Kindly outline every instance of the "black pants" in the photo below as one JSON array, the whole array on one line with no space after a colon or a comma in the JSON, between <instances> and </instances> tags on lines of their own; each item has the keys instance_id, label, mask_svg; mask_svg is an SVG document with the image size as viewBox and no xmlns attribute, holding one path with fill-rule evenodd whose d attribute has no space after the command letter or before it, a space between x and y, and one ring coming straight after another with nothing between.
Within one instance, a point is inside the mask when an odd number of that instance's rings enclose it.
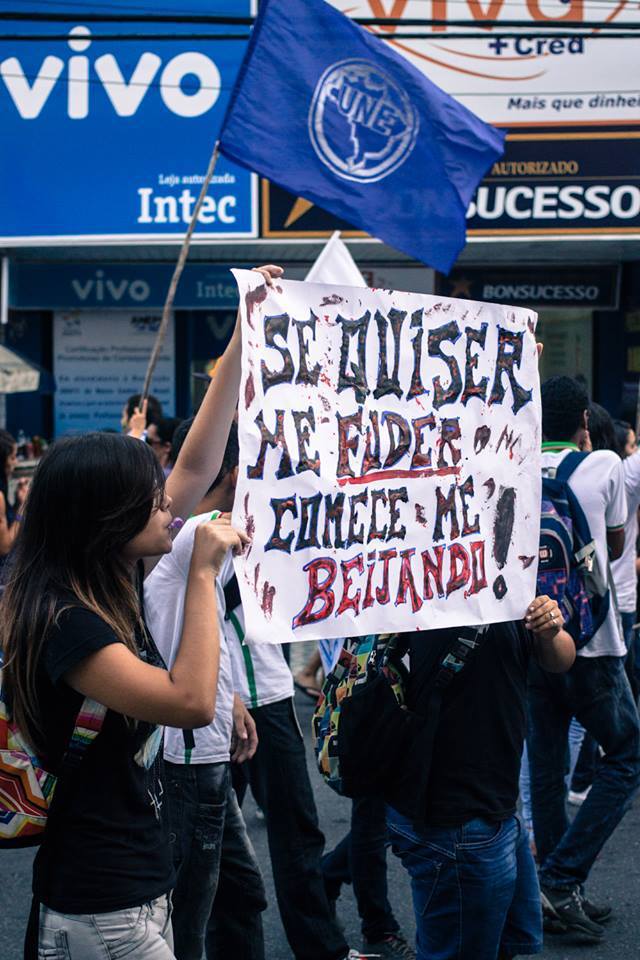
<instances>
[{"instance_id":1,"label":"black pants","mask_svg":"<svg viewBox=\"0 0 640 960\"><path fill-rule=\"evenodd\" d=\"M370 942L381 941L386 934L397 933L399 929L388 900L386 850L388 839L386 820L386 806L383 798L373 797L352 800L351 830L335 848L324 856L322 866L327 894L332 901L340 897L341 885L352 883L361 922L363 936Z\"/></svg>"},{"instance_id":2,"label":"black pants","mask_svg":"<svg viewBox=\"0 0 640 960\"><path fill-rule=\"evenodd\" d=\"M529 680L529 725L527 742L531 776L531 795L534 830L539 859L541 883L555 889L567 889L584 884L595 859L630 806L640 783L640 729L638 713L624 668L623 658L610 656L590 657L578 656L572 668L564 674L547 673L534 662L531 666ZM566 747L569 725L574 715L596 742L602 745L605 755L598 761L591 791L570 825L567 816L565 802Z\"/></svg>"},{"instance_id":3,"label":"black pants","mask_svg":"<svg viewBox=\"0 0 640 960\"><path fill-rule=\"evenodd\" d=\"M348 946L330 911L321 870L324 837L319 828L316 808L308 773L303 740L291 698L250 710L258 729L259 745L256 754L250 763L242 765L248 773L252 791L265 816L274 882L281 918L289 944L297 960L340 960L348 953ZM243 785L236 780L236 789L241 803L247 779Z\"/></svg>"}]
</instances>

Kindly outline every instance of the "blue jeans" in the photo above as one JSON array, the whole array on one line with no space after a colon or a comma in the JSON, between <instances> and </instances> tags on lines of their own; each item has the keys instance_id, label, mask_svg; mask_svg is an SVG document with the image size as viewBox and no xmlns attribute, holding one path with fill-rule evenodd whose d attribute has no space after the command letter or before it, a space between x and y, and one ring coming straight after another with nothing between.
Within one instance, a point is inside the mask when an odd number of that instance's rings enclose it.
<instances>
[{"instance_id":1,"label":"blue jeans","mask_svg":"<svg viewBox=\"0 0 640 960\"><path fill-rule=\"evenodd\" d=\"M620 615L622 626L624 639L627 650L627 675L629 678L634 699L637 700L640 689L640 630L634 630L633 628L636 621L636 612L621 612Z\"/></svg>"},{"instance_id":2,"label":"blue jeans","mask_svg":"<svg viewBox=\"0 0 640 960\"><path fill-rule=\"evenodd\" d=\"M625 672L623 658L607 656L594 658L578 657L570 670L564 674L548 674L533 662L530 669L528 750L531 775L532 807L536 844L541 865L540 881L551 888L570 889L585 882L595 859L630 805L640 782L640 731L637 711ZM565 807L565 766L567 733L573 715L606 753L597 763L591 790L570 826Z\"/></svg>"},{"instance_id":3,"label":"blue jeans","mask_svg":"<svg viewBox=\"0 0 640 960\"><path fill-rule=\"evenodd\" d=\"M237 932L229 956L242 956L248 960L263 960L264 952L261 912L266 908L265 892L259 866L231 785L230 765L226 763L196 764L188 765L165 762L169 807L170 839L177 878L173 896L174 909L173 924L176 960L201 960L205 951L205 938L221 871L236 878L237 890L242 890L242 897L228 904L229 922ZM207 942L207 952L212 955Z\"/></svg>"},{"instance_id":4,"label":"blue jeans","mask_svg":"<svg viewBox=\"0 0 640 960\"><path fill-rule=\"evenodd\" d=\"M628 653L632 646L636 631L632 630L636 620L636 616L635 612L620 612L620 617L623 633L623 637Z\"/></svg>"},{"instance_id":5,"label":"blue jeans","mask_svg":"<svg viewBox=\"0 0 640 960\"><path fill-rule=\"evenodd\" d=\"M385 934L397 933L399 929L387 897L387 877L386 848L388 841L385 804L381 798L358 798L352 801L351 830L338 844L335 848L323 856L322 865L325 886L329 899L334 901L338 899L342 885L352 883L362 927L362 935L370 942L381 940Z\"/></svg>"},{"instance_id":6,"label":"blue jeans","mask_svg":"<svg viewBox=\"0 0 640 960\"><path fill-rule=\"evenodd\" d=\"M418 833L408 820L389 807L388 820L393 850L401 859L411 878L417 933L417 960L490 960L540 952L542 948L542 923L539 888L526 831L516 816L498 823L475 819L458 828L427 828Z\"/></svg>"}]
</instances>

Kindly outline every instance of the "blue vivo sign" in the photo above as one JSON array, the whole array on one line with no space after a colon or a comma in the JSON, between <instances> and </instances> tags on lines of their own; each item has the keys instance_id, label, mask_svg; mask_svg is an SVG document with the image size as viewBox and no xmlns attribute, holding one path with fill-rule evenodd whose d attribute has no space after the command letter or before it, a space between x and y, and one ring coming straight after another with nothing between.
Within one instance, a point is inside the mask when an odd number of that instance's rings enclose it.
<instances>
[{"instance_id":1,"label":"blue vivo sign","mask_svg":"<svg viewBox=\"0 0 640 960\"><path fill-rule=\"evenodd\" d=\"M60 309L69 310L103 308L162 308L174 269L174 264L123 264L45 263L31 264L17 262L10 269L9 302L11 307L26 309ZM238 302L237 286L229 269L215 265L186 263L176 294L175 308L236 309Z\"/></svg>"},{"instance_id":2,"label":"blue vivo sign","mask_svg":"<svg viewBox=\"0 0 640 960\"><path fill-rule=\"evenodd\" d=\"M51 36L50 40L17 41L0 40L0 242L15 244L112 239L126 240L180 240L189 224L247 41L179 39L179 33L243 32L237 28L166 24L83 23L81 13L73 23L18 22L5 32ZM200 212L196 235L202 238L257 236L256 177L220 156L209 193ZM184 13L249 15L254 12L254 0L189 1ZM153 35L150 39L114 41L105 37L118 33ZM157 13L157 3L137 0L135 13ZM29 4L51 12L52 5Z\"/></svg>"}]
</instances>

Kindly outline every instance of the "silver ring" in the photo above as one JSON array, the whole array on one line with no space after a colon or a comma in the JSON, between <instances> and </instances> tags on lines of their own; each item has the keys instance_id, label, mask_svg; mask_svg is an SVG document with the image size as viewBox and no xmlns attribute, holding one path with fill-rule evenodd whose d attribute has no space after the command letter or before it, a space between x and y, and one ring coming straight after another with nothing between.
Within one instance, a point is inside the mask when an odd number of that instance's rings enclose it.
<instances>
[{"instance_id":1,"label":"silver ring","mask_svg":"<svg viewBox=\"0 0 640 960\"><path fill-rule=\"evenodd\" d=\"M553 621L555 620L555 616L554 615L550 610L548 614L550 620Z\"/></svg>"}]
</instances>

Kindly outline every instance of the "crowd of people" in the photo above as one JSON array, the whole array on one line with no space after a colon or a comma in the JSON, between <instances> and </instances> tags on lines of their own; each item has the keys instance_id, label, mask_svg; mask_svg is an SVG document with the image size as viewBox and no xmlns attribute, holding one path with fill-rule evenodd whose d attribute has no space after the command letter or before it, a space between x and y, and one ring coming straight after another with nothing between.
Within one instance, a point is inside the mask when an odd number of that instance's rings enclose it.
<instances>
[{"instance_id":1,"label":"crowd of people","mask_svg":"<svg viewBox=\"0 0 640 960\"><path fill-rule=\"evenodd\" d=\"M342 960L365 956L452 960L503 960L541 951L543 934L570 933L588 945L602 942L612 907L592 902L586 887L594 861L631 804L640 782L640 646L635 628L640 460L633 428L591 402L581 382L565 375L542 384L543 477L566 481L593 538L593 564L603 577L589 629L573 630L567 608L545 589L529 599L524 621L412 633L406 643L408 711L427 717L438 667L456 641L471 649L468 664L443 692L428 770L407 780L400 810L374 795L353 799L350 830L334 850L325 852L294 701L294 681L283 649L247 635L233 559L247 544L247 533L230 525L240 458L235 414L240 378L240 335L238 326L196 416L182 422L164 417L156 400L131 397L123 412L123 434L92 434L55 441L38 467L30 487L21 481L11 498L7 488L15 462L15 441L0 432L0 554L4 559L1 612L4 693L14 721L58 780L44 835L34 861L33 900L24 956L81 960L130 956L145 960L264 960L265 883L241 811L249 788L265 820L276 898L285 933L295 960ZM416 943L398 925L387 896L386 858L389 846L410 875L416 921ZM352 884L362 927L362 944L347 944L335 908L344 884ZM68 766L68 746L81 714L92 711L99 732L79 764ZM302 692L314 698L322 686L316 654L294 679ZM421 765L421 740L410 747L417 771ZM270 285L282 270L258 267Z\"/></svg>"}]
</instances>

